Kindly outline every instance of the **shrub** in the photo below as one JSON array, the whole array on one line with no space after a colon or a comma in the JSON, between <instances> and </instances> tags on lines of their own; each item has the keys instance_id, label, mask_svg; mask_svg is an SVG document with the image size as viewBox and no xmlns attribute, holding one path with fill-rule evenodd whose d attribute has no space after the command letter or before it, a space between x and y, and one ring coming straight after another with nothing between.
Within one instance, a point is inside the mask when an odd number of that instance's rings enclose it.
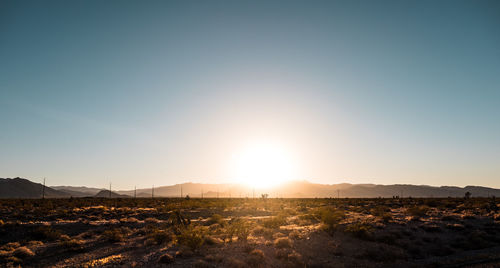
<instances>
[{"instance_id":1,"label":"shrub","mask_svg":"<svg viewBox=\"0 0 500 268\"><path fill-rule=\"evenodd\" d=\"M224 267L233 268L245 268L248 266L245 263L238 259L231 257L227 259L226 260L226 265L225 263Z\"/></svg>"},{"instance_id":2,"label":"shrub","mask_svg":"<svg viewBox=\"0 0 500 268\"><path fill-rule=\"evenodd\" d=\"M74 239L70 239L68 240L64 240L59 243L60 246L67 249L71 251L79 251L83 250L83 242L80 240Z\"/></svg>"},{"instance_id":3,"label":"shrub","mask_svg":"<svg viewBox=\"0 0 500 268\"><path fill-rule=\"evenodd\" d=\"M345 232L350 233L354 236L361 239L367 240L371 238L372 227L370 225L362 223L355 223L346 227Z\"/></svg>"},{"instance_id":4,"label":"shrub","mask_svg":"<svg viewBox=\"0 0 500 268\"><path fill-rule=\"evenodd\" d=\"M101 237L105 240L109 241L110 242L119 242L124 241L124 234L120 228L114 228L116 229L107 230L102 233Z\"/></svg>"},{"instance_id":5,"label":"shrub","mask_svg":"<svg viewBox=\"0 0 500 268\"><path fill-rule=\"evenodd\" d=\"M287 217L284 215L281 214L279 215L265 219L262 221L262 225L265 227L270 228L278 228L281 226L286 225L287 221Z\"/></svg>"},{"instance_id":6,"label":"shrub","mask_svg":"<svg viewBox=\"0 0 500 268\"><path fill-rule=\"evenodd\" d=\"M250 228L249 223L245 220L240 218L236 218L231 220L229 225L227 229L228 229L228 234L227 234L230 241L232 241L233 236L236 236L238 239L238 241L247 241L248 236L250 232Z\"/></svg>"},{"instance_id":7,"label":"shrub","mask_svg":"<svg viewBox=\"0 0 500 268\"><path fill-rule=\"evenodd\" d=\"M265 262L265 256L263 251L258 249L253 249L249 254L247 261L250 266L256 266L263 265Z\"/></svg>"},{"instance_id":8,"label":"shrub","mask_svg":"<svg viewBox=\"0 0 500 268\"><path fill-rule=\"evenodd\" d=\"M159 220L155 218L150 217L148 218L147 218L143 221L147 224L158 224L160 221Z\"/></svg>"},{"instance_id":9,"label":"shrub","mask_svg":"<svg viewBox=\"0 0 500 268\"><path fill-rule=\"evenodd\" d=\"M204 242L204 235L201 230L198 229L191 226L188 227L183 229L179 235L177 235L177 243L180 245L186 246L194 250L202 246Z\"/></svg>"},{"instance_id":10,"label":"shrub","mask_svg":"<svg viewBox=\"0 0 500 268\"><path fill-rule=\"evenodd\" d=\"M207 221L207 223L208 225L217 224L223 225L224 221L222 216L218 214L213 214Z\"/></svg>"},{"instance_id":11,"label":"shrub","mask_svg":"<svg viewBox=\"0 0 500 268\"><path fill-rule=\"evenodd\" d=\"M423 206L415 206L408 208L407 212L411 215L417 217L422 217L426 215L429 210L429 207L425 206L421 205Z\"/></svg>"},{"instance_id":12,"label":"shrub","mask_svg":"<svg viewBox=\"0 0 500 268\"><path fill-rule=\"evenodd\" d=\"M218 238L211 236L206 236L205 239L204 244L209 245L216 245L221 244L224 242L219 238Z\"/></svg>"},{"instance_id":13,"label":"shrub","mask_svg":"<svg viewBox=\"0 0 500 268\"><path fill-rule=\"evenodd\" d=\"M292 246L292 242L289 238L285 237L280 237L282 238L277 238L274 242L274 246L278 248L291 248Z\"/></svg>"},{"instance_id":14,"label":"shrub","mask_svg":"<svg viewBox=\"0 0 500 268\"><path fill-rule=\"evenodd\" d=\"M166 253L162 255L161 255L159 259L159 263L169 264L174 262L174 257L167 253Z\"/></svg>"},{"instance_id":15,"label":"shrub","mask_svg":"<svg viewBox=\"0 0 500 268\"><path fill-rule=\"evenodd\" d=\"M320 210L319 210L318 214L321 220L325 225L329 231L334 231L343 218L345 218L345 214L343 211L330 209L328 208L324 208Z\"/></svg>"},{"instance_id":16,"label":"shrub","mask_svg":"<svg viewBox=\"0 0 500 268\"><path fill-rule=\"evenodd\" d=\"M268 239L270 239L273 237L273 233L274 233L272 229L261 227L263 226L258 226L254 228L252 232L254 236L262 236Z\"/></svg>"},{"instance_id":17,"label":"shrub","mask_svg":"<svg viewBox=\"0 0 500 268\"><path fill-rule=\"evenodd\" d=\"M14 256L19 258L24 259L35 256L35 255L29 248L22 246L24 247L20 247L14 250L13 254Z\"/></svg>"},{"instance_id":18,"label":"shrub","mask_svg":"<svg viewBox=\"0 0 500 268\"><path fill-rule=\"evenodd\" d=\"M167 243L173 240L173 234L170 232L166 230L153 229L152 231L148 233L148 238L149 238L153 239L156 244L162 244Z\"/></svg>"},{"instance_id":19,"label":"shrub","mask_svg":"<svg viewBox=\"0 0 500 268\"><path fill-rule=\"evenodd\" d=\"M297 230L293 230L293 231L289 233L289 237L293 239L300 239L301 237L301 235L299 231Z\"/></svg>"},{"instance_id":20,"label":"shrub","mask_svg":"<svg viewBox=\"0 0 500 268\"><path fill-rule=\"evenodd\" d=\"M61 236L62 235L60 231L54 229L49 226L41 226L32 231L31 236L34 240L38 240L53 241L58 240Z\"/></svg>"}]
</instances>

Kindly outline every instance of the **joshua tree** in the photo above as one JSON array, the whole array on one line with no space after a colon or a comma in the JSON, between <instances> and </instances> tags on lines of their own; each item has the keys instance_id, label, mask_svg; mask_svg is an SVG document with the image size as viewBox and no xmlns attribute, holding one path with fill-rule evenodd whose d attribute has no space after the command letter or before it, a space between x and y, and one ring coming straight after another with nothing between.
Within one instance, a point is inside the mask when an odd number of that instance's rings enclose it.
<instances>
[{"instance_id":1,"label":"joshua tree","mask_svg":"<svg viewBox=\"0 0 500 268\"><path fill-rule=\"evenodd\" d=\"M465 199L470 199L471 195L471 193L467 191L465 194L465 198L464 196Z\"/></svg>"}]
</instances>

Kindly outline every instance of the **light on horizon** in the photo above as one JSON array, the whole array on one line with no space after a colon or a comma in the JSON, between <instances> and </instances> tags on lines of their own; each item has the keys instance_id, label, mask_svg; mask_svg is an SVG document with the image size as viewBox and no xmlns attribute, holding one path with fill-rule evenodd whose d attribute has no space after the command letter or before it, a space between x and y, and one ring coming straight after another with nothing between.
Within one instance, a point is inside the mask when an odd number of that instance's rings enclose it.
<instances>
[{"instance_id":1,"label":"light on horizon","mask_svg":"<svg viewBox=\"0 0 500 268\"><path fill-rule=\"evenodd\" d=\"M266 142L256 142L247 146L239 153L234 156L231 167L235 182L243 184L256 188L269 188L297 178L297 166L291 153L278 143Z\"/></svg>"}]
</instances>

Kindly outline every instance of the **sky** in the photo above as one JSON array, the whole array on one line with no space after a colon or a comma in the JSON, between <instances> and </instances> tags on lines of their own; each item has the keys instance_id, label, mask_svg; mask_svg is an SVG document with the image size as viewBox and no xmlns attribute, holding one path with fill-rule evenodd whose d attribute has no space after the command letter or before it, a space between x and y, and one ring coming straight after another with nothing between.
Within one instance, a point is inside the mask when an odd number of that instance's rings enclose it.
<instances>
[{"instance_id":1,"label":"sky","mask_svg":"<svg viewBox=\"0 0 500 268\"><path fill-rule=\"evenodd\" d=\"M48 185L79 185L106 187L110 181L117 190L190 182L221 183L234 181L233 163L236 156L253 144L272 144L283 152L293 169L293 178L324 184L348 183L455 185L480 185L500 188L500 2L492 1L270 1L1 1L0 11L0 177L23 177L39 182L46 176Z\"/></svg>"}]
</instances>

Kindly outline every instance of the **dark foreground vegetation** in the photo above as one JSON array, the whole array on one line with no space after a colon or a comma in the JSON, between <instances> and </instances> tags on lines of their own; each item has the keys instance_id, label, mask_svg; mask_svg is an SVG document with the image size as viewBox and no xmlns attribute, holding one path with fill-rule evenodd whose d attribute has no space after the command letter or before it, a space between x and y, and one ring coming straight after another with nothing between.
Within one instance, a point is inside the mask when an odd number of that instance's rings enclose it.
<instances>
[{"instance_id":1,"label":"dark foreground vegetation","mask_svg":"<svg viewBox=\"0 0 500 268\"><path fill-rule=\"evenodd\" d=\"M500 263L500 202L492 198L432 198L354 199L266 199L115 199L76 198L72 199L0 199L0 267L160 267L164 266L187 267L361 267L498 267Z\"/></svg>"}]
</instances>

